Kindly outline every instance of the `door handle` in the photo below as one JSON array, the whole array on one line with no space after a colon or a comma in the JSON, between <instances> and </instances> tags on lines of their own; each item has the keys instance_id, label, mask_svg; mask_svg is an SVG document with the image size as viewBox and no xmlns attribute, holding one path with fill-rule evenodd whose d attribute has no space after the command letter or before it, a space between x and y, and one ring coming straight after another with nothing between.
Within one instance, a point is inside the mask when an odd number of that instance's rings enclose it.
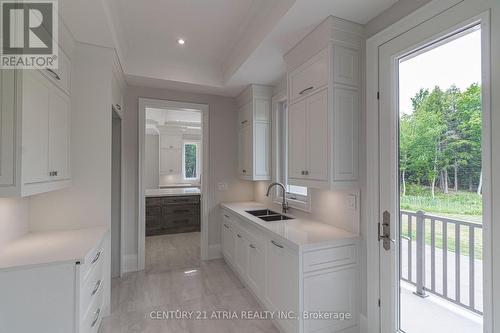
<instances>
[{"instance_id":1,"label":"door handle","mask_svg":"<svg viewBox=\"0 0 500 333\"><path fill-rule=\"evenodd\" d=\"M299 95L301 95L314 89L314 88L315 87L311 86L307 88L302 90L303 91L299 92Z\"/></svg>"},{"instance_id":2,"label":"door handle","mask_svg":"<svg viewBox=\"0 0 500 333\"><path fill-rule=\"evenodd\" d=\"M395 240L391 239L390 236L390 213L387 211L383 211L382 225L381 226L379 222L378 229L378 240L383 242L383 248L388 252L391 248L391 243L395 243ZM382 231L381 229L382 226Z\"/></svg>"}]
</instances>

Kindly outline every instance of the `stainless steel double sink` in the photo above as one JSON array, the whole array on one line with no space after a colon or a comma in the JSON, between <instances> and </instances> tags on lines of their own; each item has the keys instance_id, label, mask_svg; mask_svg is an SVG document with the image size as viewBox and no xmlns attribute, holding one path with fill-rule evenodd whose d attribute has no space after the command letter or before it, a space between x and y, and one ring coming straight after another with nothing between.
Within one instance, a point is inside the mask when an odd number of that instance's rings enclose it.
<instances>
[{"instance_id":1,"label":"stainless steel double sink","mask_svg":"<svg viewBox=\"0 0 500 333\"><path fill-rule=\"evenodd\" d=\"M260 219L268 222L275 221L280 221L293 219L293 218L286 216L270 210L268 209L262 209L260 210L251 210L245 211L248 213Z\"/></svg>"}]
</instances>

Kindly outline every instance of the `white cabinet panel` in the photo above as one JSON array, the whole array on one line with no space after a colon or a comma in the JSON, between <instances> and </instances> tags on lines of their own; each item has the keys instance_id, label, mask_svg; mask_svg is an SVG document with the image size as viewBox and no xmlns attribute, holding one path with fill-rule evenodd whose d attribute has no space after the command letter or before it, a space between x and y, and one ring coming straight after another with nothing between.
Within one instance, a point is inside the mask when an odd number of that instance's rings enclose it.
<instances>
[{"instance_id":1,"label":"white cabinet panel","mask_svg":"<svg viewBox=\"0 0 500 333\"><path fill-rule=\"evenodd\" d=\"M307 107L307 117L306 121L307 125L307 145L306 149L307 153L307 165L306 174L307 179L310 179L322 181L328 181L328 164L329 148L330 144L328 138L328 97L327 90L324 90L306 99Z\"/></svg>"},{"instance_id":2,"label":"white cabinet panel","mask_svg":"<svg viewBox=\"0 0 500 333\"><path fill-rule=\"evenodd\" d=\"M304 311L309 312L347 313L351 315L351 319L347 320L330 319L328 320L304 320L304 333L319 332L323 333L332 332L337 332L352 326L355 326L357 322L356 305L356 272L355 268L348 268L323 272L305 277L303 286L304 290Z\"/></svg>"},{"instance_id":3,"label":"white cabinet panel","mask_svg":"<svg viewBox=\"0 0 500 333\"><path fill-rule=\"evenodd\" d=\"M23 158L23 175L24 183L34 183L50 181L49 170L49 113L51 89L51 83L37 71L26 71L23 78L23 110L22 114L23 122L22 146Z\"/></svg>"},{"instance_id":4,"label":"white cabinet panel","mask_svg":"<svg viewBox=\"0 0 500 333\"><path fill-rule=\"evenodd\" d=\"M15 167L15 123L16 119L15 114L15 74L14 70L4 70L0 70L0 185L6 186L10 186L14 185Z\"/></svg>"},{"instance_id":5,"label":"white cabinet panel","mask_svg":"<svg viewBox=\"0 0 500 333\"><path fill-rule=\"evenodd\" d=\"M40 70L41 73L51 81L60 89L62 89L68 96L71 92L71 65L70 60L62 50L63 49L59 48L58 59L58 69L48 69Z\"/></svg>"},{"instance_id":6,"label":"white cabinet panel","mask_svg":"<svg viewBox=\"0 0 500 333\"><path fill-rule=\"evenodd\" d=\"M334 140L337 144L337 149L335 150L334 163L334 181L356 180L358 177L358 133L359 111L359 95L357 91L349 89L337 88L334 91L335 108L336 110L334 122L335 130Z\"/></svg>"},{"instance_id":7,"label":"white cabinet panel","mask_svg":"<svg viewBox=\"0 0 500 333\"><path fill-rule=\"evenodd\" d=\"M68 96L61 92L54 89L50 97L49 124L49 170L55 172L54 179L68 179L71 177L70 166L70 100Z\"/></svg>"},{"instance_id":8,"label":"white cabinet panel","mask_svg":"<svg viewBox=\"0 0 500 333\"><path fill-rule=\"evenodd\" d=\"M290 179L299 179L304 177L304 172L307 168L306 163L306 116L306 102L304 100L290 106L288 112L288 138L289 142L288 147L288 174Z\"/></svg>"},{"instance_id":9,"label":"white cabinet panel","mask_svg":"<svg viewBox=\"0 0 500 333\"><path fill-rule=\"evenodd\" d=\"M271 105L268 99L264 99L256 98L254 99L255 115L255 121L260 122L270 122L271 120Z\"/></svg>"},{"instance_id":10,"label":"white cabinet panel","mask_svg":"<svg viewBox=\"0 0 500 333\"><path fill-rule=\"evenodd\" d=\"M235 240L235 265L237 269L241 276L245 278L247 274L248 264L248 255L249 243L242 231L238 228L234 230Z\"/></svg>"},{"instance_id":11,"label":"white cabinet panel","mask_svg":"<svg viewBox=\"0 0 500 333\"><path fill-rule=\"evenodd\" d=\"M254 175L257 177L266 177L269 175L271 155L271 147L269 143L271 142L271 131L269 123L255 123L255 136L254 143L255 141L254 152Z\"/></svg>"},{"instance_id":12,"label":"white cabinet panel","mask_svg":"<svg viewBox=\"0 0 500 333\"><path fill-rule=\"evenodd\" d=\"M334 48L334 81L337 83L348 85L355 87L359 86L359 76L360 72L359 59L359 50L347 48L343 46L337 45Z\"/></svg>"},{"instance_id":13,"label":"white cabinet panel","mask_svg":"<svg viewBox=\"0 0 500 333\"><path fill-rule=\"evenodd\" d=\"M234 263L235 245L235 241L229 215L226 213L223 214L222 237L222 251L224 256L229 262Z\"/></svg>"}]
</instances>

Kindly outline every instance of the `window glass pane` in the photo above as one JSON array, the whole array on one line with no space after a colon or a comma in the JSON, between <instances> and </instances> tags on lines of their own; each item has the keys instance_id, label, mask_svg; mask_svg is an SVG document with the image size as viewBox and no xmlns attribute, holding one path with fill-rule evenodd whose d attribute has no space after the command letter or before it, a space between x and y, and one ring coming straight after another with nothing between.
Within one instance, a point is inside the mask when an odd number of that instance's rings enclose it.
<instances>
[{"instance_id":1,"label":"window glass pane","mask_svg":"<svg viewBox=\"0 0 500 333\"><path fill-rule=\"evenodd\" d=\"M308 190L307 192L307 187L297 186L291 185L286 186L288 187L287 191L290 193L305 196L307 196Z\"/></svg>"},{"instance_id":2,"label":"window glass pane","mask_svg":"<svg viewBox=\"0 0 500 333\"><path fill-rule=\"evenodd\" d=\"M197 178L196 169L197 171L197 162L196 158L197 154L197 145L195 144L185 144L184 149L184 159L185 163L184 167L185 171L185 178Z\"/></svg>"}]
</instances>

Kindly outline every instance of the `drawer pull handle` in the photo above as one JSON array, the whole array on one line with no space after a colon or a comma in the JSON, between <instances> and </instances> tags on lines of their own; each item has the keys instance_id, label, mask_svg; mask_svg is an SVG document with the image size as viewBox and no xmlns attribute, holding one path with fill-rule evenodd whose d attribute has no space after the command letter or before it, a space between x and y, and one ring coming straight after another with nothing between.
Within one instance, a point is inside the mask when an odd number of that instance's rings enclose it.
<instances>
[{"instance_id":1,"label":"drawer pull handle","mask_svg":"<svg viewBox=\"0 0 500 333\"><path fill-rule=\"evenodd\" d=\"M299 91L299 95L301 95L314 89L314 88L315 87L311 86L305 89L300 92Z\"/></svg>"},{"instance_id":2,"label":"drawer pull handle","mask_svg":"<svg viewBox=\"0 0 500 333\"><path fill-rule=\"evenodd\" d=\"M238 239L239 238L241 238L243 237L239 234L237 234Z\"/></svg>"},{"instance_id":3,"label":"drawer pull handle","mask_svg":"<svg viewBox=\"0 0 500 333\"><path fill-rule=\"evenodd\" d=\"M226 224L224 224L224 227L228 229L229 229L229 226Z\"/></svg>"},{"instance_id":4,"label":"drawer pull handle","mask_svg":"<svg viewBox=\"0 0 500 333\"><path fill-rule=\"evenodd\" d=\"M246 170L242 170L243 173L246 173Z\"/></svg>"},{"instance_id":5,"label":"drawer pull handle","mask_svg":"<svg viewBox=\"0 0 500 333\"><path fill-rule=\"evenodd\" d=\"M92 322L90 327L93 328L96 324L98 322L101 310L100 308L95 312L95 316L93 321Z\"/></svg>"},{"instance_id":6,"label":"drawer pull handle","mask_svg":"<svg viewBox=\"0 0 500 333\"><path fill-rule=\"evenodd\" d=\"M230 217L228 215L224 214L225 217L229 219Z\"/></svg>"},{"instance_id":7,"label":"drawer pull handle","mask_svg":"<svg viewBox=\"0 0 500 333\"><path fill-rule=\"evenodd\" d=\"M243 120L245 121L241 121L241 124L245 124L249 121L247 120Z\"/></svg>"},{"instance_id":8,"label":"drawer pull handle","mask_svg":"<svg viewBox=\"0 0 500 333\"><path fill-rule=\"evenodd\" d=\"M121 111L122 108L121 107L119 104L115 104L114 106L116 110Z\"/></svg>"},{"instance_id":9,"label":"drawer pull handle","mask_svg":"<svg viewBox=\"0 0 500 333\"><path fill-rule=\"evenodd\" d=\"M280 248L284 248L284 246L278 243L273 240L271 240L271 243L276 246Z\"/></svg>"},{"instance_id":10,"label":"drawer pull handle","mask_svg":"<svg viewBox=\"0 0 500 333\"><path fill-rule=\"evenodd\" d=\"M257 249L256 248L253 244L250 244L249 247L253 249Z\"/></svg>"},{"instance_id":11,"label":"drawer pull handle","mask_svg":"<svg viewBox=\"0 0 500 333\"><path fill-rule=\"evenodd\" d=\"M94 296L97 292L99 289L101 284L101 280L98 280L91 294L91 296Z\"/></svg>"},{"instance_id":12,"label":"drawer pull handle","mask_svg":"<svg viewBox=\"0 0 500 333\"><path fill-rule=\"evenodd\" d=\"M61 77L53 70L49 68L45 68L47 72L48 71L56 80L61 80Z\"/></svg>"},{"instance_id":13,"label":"drawer pull handle","mask_svg":"<svg viewBox=\"0 0 500 333\"><path fill-rule=\"evenodd\" d=\"M91 263L91 264L95 264L99 259L101 255L101 251L99 251L94 258Z\"/></svg>"}]
</instances>

